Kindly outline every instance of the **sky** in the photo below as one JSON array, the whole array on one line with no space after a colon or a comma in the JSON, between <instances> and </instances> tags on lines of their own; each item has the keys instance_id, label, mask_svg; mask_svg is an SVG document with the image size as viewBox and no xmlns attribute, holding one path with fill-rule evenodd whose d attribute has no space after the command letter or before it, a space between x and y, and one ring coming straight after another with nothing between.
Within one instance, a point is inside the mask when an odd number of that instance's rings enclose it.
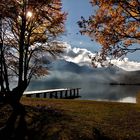
<instances>
[{"instance_id":1,"label":"sky","mask_svg":"<svg viewBox=\"0 0 140 140\"><path fill-rule=\"evenodd\" d=\"M63 11L67 12L68 14L67 19L65 24L66 28L66 33L63 37L62 35L62 40L65 41L71 45L71 46L81 48L85 48L90 51L94 52L100 50L101 46L96 42L90 41L92 40L88 37L80 34L79 32L79 28L77 22L80 18L82 16L86 18L87 18L94 12L93 8L89 2L89 0L62 0L63 4ZM129 53L127 56L130 61L135 61L140 62L140 51L138 51L134 53Z\"/></svg>"},{"instance_id":2,"label":"sky","mask_svg":"<svg viewBox=\"0 0 140 140\"><path fill-rule=\"evenodd\" d=\"M95 51L99 49L98 45L97 43L93 43L89 37L81 35L79 32L79 28L77 23L79 19L80 21L81 16L86 17L90 16L92 13L92 8L88 0L62 0L63 4L63 10L68 13L67 19L66 22L66 36L63 36L63 40L67 42L73 46L76 47L76 46L79 47L86 48L91 51Z\"/></svg>"}]
</instances>

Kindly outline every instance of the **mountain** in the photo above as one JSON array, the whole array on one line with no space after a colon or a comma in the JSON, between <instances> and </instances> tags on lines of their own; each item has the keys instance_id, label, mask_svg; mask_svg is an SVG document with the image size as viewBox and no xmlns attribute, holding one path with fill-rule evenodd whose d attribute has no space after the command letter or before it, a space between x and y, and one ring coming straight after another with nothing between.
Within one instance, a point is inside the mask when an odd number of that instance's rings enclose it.
<instances>
[{"instance_id":1,"label":"mountain","mask_svg":"<svg viewBox=\"0 0 140 140\"><path fill-rule=\"evenodd\" d=\"M91 52L86 49L80 48L72 48L68 43L64 42L57 42L65 48L63 53L61 54L56 57L46 54L44 55L42 61L43 59L44 65L50 70L50 74L51 75L47 76L47 80L57 81L62 82L60 81L69 82L84 82L105 83L119 84L123 83L128 84L139 84L140 82L140 70L139 72L140 67L140 63L136 62L130 62L126 59L126 57L124 61L120 60L112 60L113 66L107 67L103 67L93 68L91 62L91 60L89 56L95 56L95 54ZM133 70L138 70L136 71Z\"/></svg>"},{"instance_id":2,"label":"mountain","mask_svg":"<svg viewBox=\"0 0 140 140\"><path fill-rule=\"evenodd\" d=\"M64 60L65 59L59 59L61 60L56 60L48 64L47 65L48 70L49 68L50 74L48 77L48 80L53 81L57 81L62 82L60 81L67 82L90 82L99 83L118 84L139 84L140 82L140 71L126 71L114 65L114 66L99 68L94 68L90 66L86 65L81 66L78 64Z\"/></svg>"},{"instance_id":3,"label":"mountain","mask_svg":"<svg viewBox=\"0 0 140 140\"><path fill-rule=\"evenodd\" d=\"M78 64L71 62L69 62L65 60L60 59L60 60L53 61L53 62L48 64L47 66L48 70L49 68L50 74L47 79L51 81L51 80L55 81L76 82L86 82L103 83L117 82L122 76L125 72L124 70L116 66L114 66L106 68L94 68L90 66L87 65L81 66Z\"/></svg>"},{"instance_id":4,"label":"mountain","mask_svg":"<svg viewBox=\"0 0 140 140\"><path fill-rule=\"evenodd\" d=\"M49 70L53 70L51 71L56 70L62 72L67 72L65 71L70 72L71 72L79 74L89 73L93 72L93 68L86 66L79 66L78 64L71 62L69 62L65 60L57 60L53 62L48 65Z\"/></svg>"}]
</instances>

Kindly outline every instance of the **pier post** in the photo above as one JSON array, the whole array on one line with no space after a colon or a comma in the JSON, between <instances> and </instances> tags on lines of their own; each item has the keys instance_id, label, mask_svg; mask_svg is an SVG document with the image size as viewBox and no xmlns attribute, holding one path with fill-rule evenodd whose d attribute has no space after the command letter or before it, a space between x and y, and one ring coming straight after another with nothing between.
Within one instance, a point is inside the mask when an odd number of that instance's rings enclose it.
<instances>
[{"instance_id":1,"label":"pier post","mask_svg":"<svg viewBox=\"0 0 140 140\"><path fill-rule=\"evenodd\" d=\"M26 97L31 97L33 95L31 94L26 94Z\"/></svg>"},{"instance_id":2,"label":"pier post","mask_svg":"<svg viewBox=\"0 0 140 140\"><path fill-rule=\"evenodd\" d=\"M66 90L65 93L65 99L68 95L68 90Z\"/></svg>"},{"instance_id":3,"label":"pier post","mask_svg":"<svg viewBox=\"0 0 140 140\"><path fill-rule=\"evenodd\" d=\"M43 96L43 98L47 98L47 93L44 93Z\"/></svg>"},{"instance_id":4,"label":"pier post","mask_svg":"<svg viewBox=\"0 0 140 140\"><path fill-rule=\"evenodd\" d=\"M50 96L48 97L52 98L53 96L53 94L54 93L50 92Z\"/></svg>"},{"instance_id":5,"label":"pier post","mask_svg":"<svg viewBox=\"0 0 140 140\"><path fill-rule=\"evenodd\" d=\"M79 97L79 88L77 88L77 97Z\"/></svg>"},{"instance_id":6,"label":"pier post","mask_svg":"<svg viewBox=\"0 0 140 140\"><path fill-rule=\"evenodd\" d=\"M40 98L40 94L36 94L36 98Z\"/></svg>"},{"instance_id":7,"label":"pier post","mask_svg":"<svg viewBox=\"0 0 140 140\"><path fill-rule=\"evenodd\" d=\"M64 98L63 97L63 91L60 91L60 99Z\"/></svg>"},{"instance_id":8,"label":"pier post","mask_svg":"<svg viewBox=\"0 0 140 140\"><path fill-rule=\"evenodd\" d=\"M74 89L70 89L70 97L72 97L72 90Z\"/></svg>"},{"instance_id":9,"label":"pier post","mask_svg":"<svg viewBox=\"0 0 140 140\"><path fill-rule=\"evenodd\" d=\"M55 93L54 91L55 95L54 97L57 99L58 98L58 94L56 90Z\"/></svg>"},{"instance_id":10,"label":"pier post","mask_svg":"<svg viewBox=\"0 0 140 140\"><path fill-rule=\"evenodd\" d=\"M72 89L74 90L74 96L73 94L74 98L76 95L75 94L76 90L75 92L76 89Z\"/></svg>"}]
</instances>

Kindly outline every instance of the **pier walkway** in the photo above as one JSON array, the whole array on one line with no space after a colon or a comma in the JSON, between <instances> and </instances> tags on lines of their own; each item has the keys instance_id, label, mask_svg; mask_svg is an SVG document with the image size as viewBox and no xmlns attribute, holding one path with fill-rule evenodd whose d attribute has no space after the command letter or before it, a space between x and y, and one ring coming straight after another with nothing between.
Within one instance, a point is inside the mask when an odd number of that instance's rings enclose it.
<instances>
[{"instance_id":1,"label":"pier walkway","mask_svg":"<svg viewBox=\"0 0 140 140\"><path fill-rule=\"evenodd\" d=\"M28 91L24 92L24 96L28 97L41 98L49 98L64 99L73 99L78 98L80 97L79 92L79 90L82 88L65 88L63 89L54 89L46 90L32 91Z\"/></svg>"}]
</instances>

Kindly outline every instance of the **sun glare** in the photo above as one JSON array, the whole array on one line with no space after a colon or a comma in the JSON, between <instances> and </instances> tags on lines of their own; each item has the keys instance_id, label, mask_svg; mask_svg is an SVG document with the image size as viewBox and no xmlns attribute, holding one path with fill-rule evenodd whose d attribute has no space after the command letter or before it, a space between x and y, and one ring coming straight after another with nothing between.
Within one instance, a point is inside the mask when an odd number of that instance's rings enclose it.
<instances>
[{"instance_id":1,"label":"sun glare","mask_svg":"<svg viewBox=\"0 0 140 140\"><path fill-rule=\"evenodd\" d=\"M32 17L33 13L30 11L27 12L27 17L30 17L28 18Z\"/></svg>"}]
</instances>

